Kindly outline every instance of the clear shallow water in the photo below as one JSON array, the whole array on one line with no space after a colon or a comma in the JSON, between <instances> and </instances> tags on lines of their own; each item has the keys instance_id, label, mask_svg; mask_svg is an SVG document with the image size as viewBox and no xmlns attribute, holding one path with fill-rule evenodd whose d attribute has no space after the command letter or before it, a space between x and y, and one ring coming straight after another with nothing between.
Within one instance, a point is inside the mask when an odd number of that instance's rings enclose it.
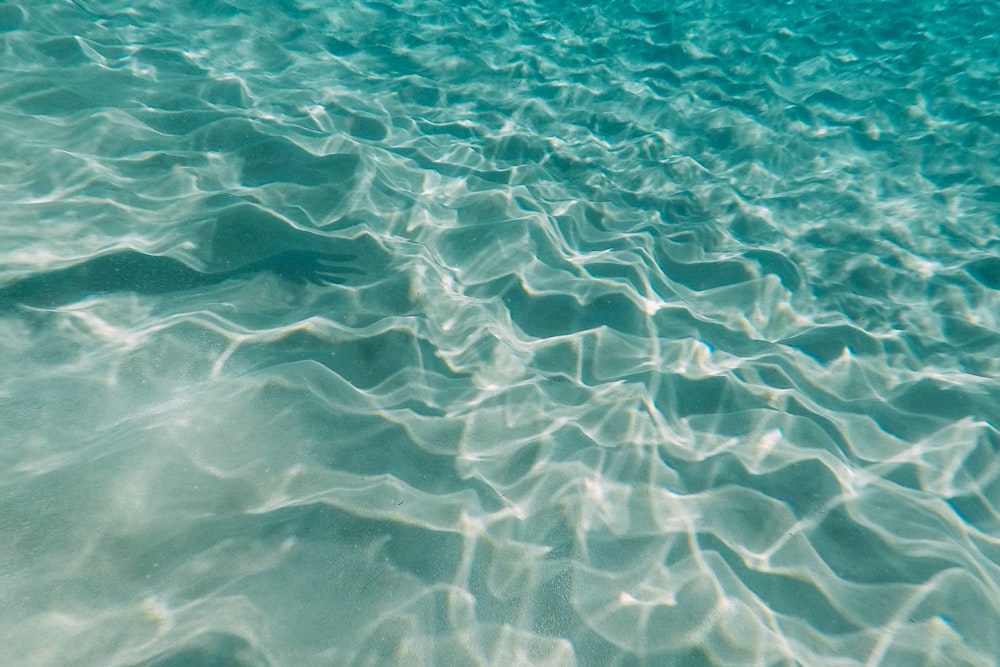
<instances>
[{"instance_id":1,"label":"clear shallow water","mask_svg":"<svg viewBox=\"0 0 1000 667\"><path fill-rule=\"evenodd\" d=\"M1000 298L1000 18L993 3L830 2L751 8L749 3L615 3L615 9L558 3L81 2L0 5L0 461L0 663L37 666L562 665L992 665L1000 650Z\"/></svg>"}]
</instances>

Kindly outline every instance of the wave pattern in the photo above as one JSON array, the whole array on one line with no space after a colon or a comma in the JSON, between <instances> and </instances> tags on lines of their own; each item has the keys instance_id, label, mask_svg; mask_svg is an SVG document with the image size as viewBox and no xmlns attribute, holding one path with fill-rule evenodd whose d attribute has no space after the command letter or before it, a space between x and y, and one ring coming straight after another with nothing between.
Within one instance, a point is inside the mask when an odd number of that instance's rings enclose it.
<instances>
[{"instance_id":1,"label":"wave pattern","mask_svg":"<svg viewBox=\"0 0 1000 667\"><path fill-rule=\"evenodd\" d=\"M73 0L42 9L16 2L0 3L0 258L1 440L0 663L140 667L326 665L992 665L1000 650L1000 194L1000 17L991 3L813 2L763 8L735 2L570 4L561 2L140 2Z\"/></svg>"}]
</instances>

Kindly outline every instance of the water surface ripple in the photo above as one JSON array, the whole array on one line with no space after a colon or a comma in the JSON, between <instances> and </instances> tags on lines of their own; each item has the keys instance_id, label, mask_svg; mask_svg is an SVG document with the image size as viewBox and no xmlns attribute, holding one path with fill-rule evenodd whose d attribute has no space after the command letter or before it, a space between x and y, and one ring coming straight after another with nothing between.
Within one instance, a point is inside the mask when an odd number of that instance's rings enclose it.
<instances>
[{"instance_id":1,"label":"water surface ripple","mask_svg":"<svg viewBox=\"0 0 1000 667\"><path fill-rule=\"evenodd\" d=\"M1000 652L1000 16L995 3L822 0L801 3L679 2L413 2L71 0L55 3L0 2L0 536L0 663L40 667L299 667L338 665L761 666L992 666Z\"/></svg>"}]
</instances>

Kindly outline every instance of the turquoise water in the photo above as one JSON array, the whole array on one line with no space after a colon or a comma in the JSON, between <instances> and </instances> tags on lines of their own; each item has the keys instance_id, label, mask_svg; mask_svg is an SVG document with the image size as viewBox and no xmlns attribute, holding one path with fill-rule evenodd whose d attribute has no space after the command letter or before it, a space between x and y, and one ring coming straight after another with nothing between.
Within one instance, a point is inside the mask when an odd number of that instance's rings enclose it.
<instances>
[{"instance_id":1,"label":"turquoise water","mask_svg":"<svg viewBox=\"0 0 1000 667\"><path fill-rule=\"evenodd\" d=\"M0 664L33 667L517 666L988 666L1000 655L1000 11L995 2L614 2L334 2L330 0L138 2L68 0L0 5Z\"/></svg>"}]
</instances>

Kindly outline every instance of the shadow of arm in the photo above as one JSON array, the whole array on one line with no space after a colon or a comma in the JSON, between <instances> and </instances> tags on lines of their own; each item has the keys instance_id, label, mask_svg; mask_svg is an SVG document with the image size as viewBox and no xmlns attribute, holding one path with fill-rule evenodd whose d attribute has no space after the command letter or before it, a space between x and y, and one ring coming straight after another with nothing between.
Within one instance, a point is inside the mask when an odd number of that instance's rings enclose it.
<instances>
[{"instance_id":1,"label":"shadow of arm","mask_svg":"<svg viewBox=\"0 0 1000 667\"><path fill-rule=\"evenodd\" d=\"M345 282L349 275L363 273L349 264L355 256L307 251L285 251L228 271L218 272L202 272L177 259L156 255L149 255L132 250L124 250L92 258L65 268L24 278L0 288L0 306L8 308L18 304L39 307L53 307L70 304L95 295L122 292L133 292L145 295L159 295L195 289L223 283L227 280L248 277L267 272L297 284L336 284Z\"/></svg>"}]
</instances>

